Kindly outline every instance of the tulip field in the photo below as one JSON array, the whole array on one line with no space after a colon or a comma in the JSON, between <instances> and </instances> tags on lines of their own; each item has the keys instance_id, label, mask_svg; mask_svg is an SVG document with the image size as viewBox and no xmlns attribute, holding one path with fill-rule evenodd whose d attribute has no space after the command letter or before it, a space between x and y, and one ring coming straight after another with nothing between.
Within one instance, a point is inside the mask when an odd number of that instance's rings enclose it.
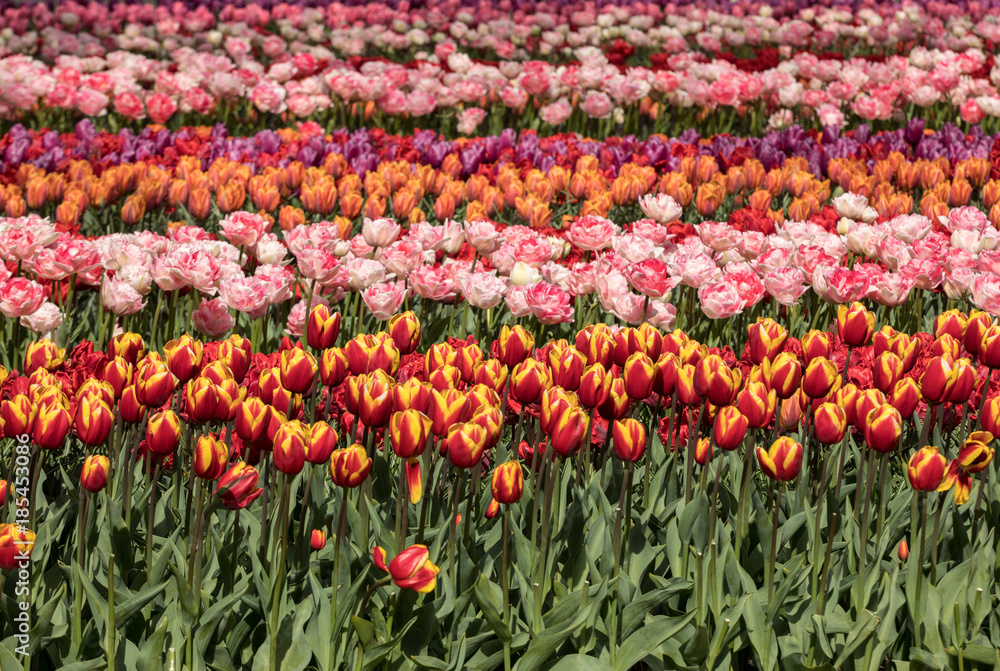
<instances>
[{"instance_id":1,"label":"tulip field","mask_svg":"<svg viewBox=\"0 0 1000 671\"><path fill-rule=\"evenodd\" d=\"M1000 669L1000 477L994 457L1000 437L1000 8L994 1L644 2L637 0L215 0L0 3L0 671L465 671L908 671Z\"/></svg>"}]
</instances>

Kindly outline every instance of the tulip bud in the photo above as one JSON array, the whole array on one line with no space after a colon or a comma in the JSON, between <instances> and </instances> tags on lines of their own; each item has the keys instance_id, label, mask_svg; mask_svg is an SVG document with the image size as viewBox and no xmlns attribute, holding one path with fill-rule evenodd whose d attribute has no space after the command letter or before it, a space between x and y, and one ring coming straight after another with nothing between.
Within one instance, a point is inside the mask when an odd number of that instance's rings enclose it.
<instances>
[{"instance_id":1,"label":"tulip bud","mask_svg":"<svg viewBox=\"0 0 1000 671\"><path fill-rule=\"evenodd\" d=\"M781 427L787 431L791 431L797 428L802 421L804 416L803 403L803 394L801 393L782 401L778 420Z\"/></svg>"},{"instance_id":2,"label":"tulip bud","mask_svg":"<svg viewBox=\"0 0 1000 671\"><path fill-rule=\"evenodd\" d=\"M449 459L455 467L468 469L479 463L485 450L488 438L486 429L476 424L465 422L451 425L444 446Z\"/></svg>"},{"instance_id":3,"label":"tulip bud","mask_svg":"<svg viewBox=\"0 0 1000 671\"><path fill-rule=\"evenodd\" d=\"M386 329L399 353L405 356L415 351L419 345L421 334L421 325L415 313L410 311L393 315L389 320Z\"/></svg>"},{"instance_id":4,"label":"tulip bud","mask_svg":"<svg viewBox=\"0 0 1000 671\"><path fill-rule=\"evenodd\" d=\"M908 475L911 485L915 490L929 492L937 490L943 479L947 464L945 457L940 454L937 446L926 446L915 452L911 457L908 463Z\"/></svg>"},{"instance_id":5,"label":"tulip bud","mask_svg":"<svg viewBox=\"0 0 1000 671\"><path fill-rule=\"evenodd\" d=\"M265 434L269 418L266 405L259 397L248 397L238 406L234 421L234 428L237 435L245 442L255 442L261 439Z\"/></svg>"},{"instance_id":6,"label":"tulip bud","mask_svg":"<svg viewBox=\"0 0 1000 671\"><path fill-rule=\"evenodd\" d=\"M189 334L184 334L181 338L169 341L163 348L164 359L171 373L182 383L186 382L196 375L201 364L203 353L203 346L201 342L192 338Z\"/></svg>"},{"instance_id":7,"label":"tulip bud","mask_svg":"<svg viewBox=\"0 0 1000 671\"><path fill-rule=\"evenodd\" d=\"M596 363L589 366L582 372L578 392L579 399L583 406L590 409L595 408L605 403L611 391L612 379L602 364Z\"/></svg>"},{"instance_id":8,"label":"tulip bud","mask_svg":"<svg viewBox=\"0 0 1000 671\"><path fill-rule=\"evenodd\" d=\"M115 357L107 362L103 367L101 373L101 379L109 384L113 390L115 400L120 399L124 388L131 383L133 374L133 367L124 359L120 357Z\"/></svg>"},{"instance_id":9,"label":"tulip bud","mask_svg":"<svg viewBox=\"0 0 1000 671\"><path fill-rule=\"evenodd\" d=\"M986 332L994 323L991 315L984 311L972 310L967 321L963 339L963 343L966 350L973 355L978 355L983 338Z\"/></svg>"},{"instance_id":10,"label":"tulip bud","mask_svg":"<svg viewBox=\"0 0 1000 671\"><path fill-rule=\"evenodd\" d=\"M490 359L480 363L476 368L474 380L475 384L482 384L489 387L499 394L503 392L508 376L508 369L497 359Z\"/></svg>"},{"instance_id":11,"label":"tulip bud","mask_svg":"<svg viewBox=\"0 0 1000 671\"><path fill-rule=\"evenodd\" d=\"M221 477L226 469L229 453L225 443L211 435L200 435L196 442L193 454L193 468L196 475L204 480L215 480Z\"/></svg>"},{"instance_id":12,"label":"tulip bud","mask_svg":"<svg viewBox=\"0 0 1000 671\"><path fill-rule=\"evenodd\" d=\"M338 386L343 382L347 375L348 371L348 360L344 351L340 348L329 348L324 350L321 358L319 372L321 381L325 386L332 387Z\"/></svg>"},{"instance_id":13,"label":"tulip bud","mask_svg":"<svg viewBox=\"0 0 1000 671\"><path fill-rule=\"evenodd\" d=\"M624 381L620 378L614 378L611 384L610 391L604 403L597 408L599 415L609 422L624 417L628 412L631 406L631 403L625 391Z\"/></svg>"},{"instance_id":14,"label":"tulip bud","mask_svg":"<svg viewBox=\"0 0 1000 671\"><path fill-rule=\"evenodd\" d=\"M142 421L146 414L146 407L137 401L137 390L135 385L130 385L123 390L122 396L118 404L119 415L125 423L136 424Z\"/></svg>"},{"instance_id":15,"label":"tulip bud","mask_svg":"<svg viewBox=\"0 0 1000 671\"><path fill-rule=\"evenodd\" d=\"M198 377L189 381L185 387L184 394L185 405L189 419L195 423L204 423L214 419L218 403L218 393L216 389L216 385L206 378Z\"/></svg>"},{"instance_id":16,"label":"tulip bud","mask_svg":"<svg viewBox=\"0 0 1000 671\"><path fill-rule=\"evenodd\" d=\"M432 427L432 420L417 409L409 409L399 412L395 412L390 419L389 428L389 436L392 449L399 458L408 459L420 456L425 449Z\"/></svg>"},{"instance_id":17,"label":"tulip bud","mask_svg":"<svg viewBox=\"0 0 1000 671\"><path fill-rule=\"evenodd\" d=\"M322 530L316 529L311 532L310 546L313 550L318 552L325 547L327 540L326 532Z\"/></svg>"},{"instance_id":18,"label":"tulip bud","mask_svg":"<svg viewBox=\"0 0 1000 671\"><path fill-rule=\"evenodd\" d=\"M249 340L237 334L231 334L228 339L219 343L218 358L226 364L231 371L234 379L238 382L243 381L249 368L252 352L252 345Z\"/></svg>"},{"instance_id":19,"label":"tulip bud","mask_svg":"<svg viewBox=\"0 0 1000 671\"><path fill-rule=\"evenodd\" d=\"M369 349L367 371L372 372L380 370L390 375L395 375L398 370L400 361L400 352L394 343L390 338L384 336L380 338L376 338L375 344Z\"/></svg>"},{"instance_id":20,"label":"tulip bud","mask_svg":"<svg viewBox=\"0 0 1000 671\"><path fill-rule=\"evenodd\" d=\"M830 334L824 331L811 330L802 337L800 343L802 348L804 360L807 364L816 358L829 358L831 351Z\"/></svg>"},{"instance_id":21,"label":"tulip bud","mask_svg":"<svg viewBox=\"0 0 1000 671\"><path fill-rule=\"evenodd\" d=\"M497 349L497 357L507 367L515 367L529 357L534 347L534 337L518 325L512 329L504 325L501 330L500 335L495 344Z\"/></svg>"},{"instance_id":22,"label":"tulip bud","mask_svg":"<svg viewBox=\"0 0 1000 671\"><path fill-rule=\"evenodd\" d=\"M758 365L767 360L773 359L781 352L788 337L788 331L770 318L764 318L751 325L748 329L748 345L751 362Z\"/></svg>"},{"instance_id":23,"label":"tulip bud","mask_svg":"<svg viewBox=\"0 0 1000 671\"><path fill-rule=\"evenodd\" d=\"M331 456L330 467L330 475L335 485L346 488L355 488L361 485L367 477L372 467L372 462L362 445L355 444L348 447L335 450Z\"/></svg>"},{"instance_id":24,"label":"tulip bud","mask_svg":"<svg viewBox=\"0 0 1000 671\"><path fill-rule=\"evenodd\" d=\"M864 346L871 337L874 330L876 318L874 313L866 309L861 303L855 302L849 306L845 305L838 306L837 321L838 334L842 342L851 347Z\"/></svg>"},{"instance_id":25,"label":"tulip bud","mask_svg":"<svg viewBox=\"0 0 1000 671\"><path fill-rule=\"evenodd\" d=\"M214 495L219 496L224 507L230 510L244 509L262 494L264 490L258 487L259 473L255 468L242 462L237 462L230 467L218 480Z\"/></svg>"},{"instance_id":26,"label":"tulip bud","mask_svg":"<svg viewBox=\"0 0 1000 671\"><path fill-rule=\"evenodd\" d=\"M831 360L826 358L816 357L809 361L803 374L802 381L802 388L808 397L815 399L827 396L839 381L839 374L836 366Z\"/></svg>"},{"instance_id":27,"label":"tulip bud","mask_svg":"<svg viewBox=\"0 0 1000 671\"><path fill-rule=\"evenodd\" d=\"M318 369L317 362L311 354L297 347L282 351L280 358L281 384L285 389L294 394L304 393L309 390L315 379Z\"/></svg>"},{"instance_id":28,"label":"tulip bud","mask_svg":"<svg viewBox=\"0 0 1000 671\"><path fill-rule=\"evenodd\" d=\"M521 465L515 461L509 461L497 466L494 470L491 482L491 489L494 500L502 504L509 505L517 502L522 498L524 483L524 478Z\"/></svg>"},{"instance_id":29,"label":"tulip bud","mask_svg":"<svg viewBox=\"0 0 1000 671\"><path fill-rule=\"evenodd\" d=\"M482 426L487 432L487 449L492 449L498 444L500 439L503 425L503 415L497 407L491 406L483 406L475 410L469 419L469 422Z\"/></svg>"},{"instance_id":30,"label":"tulip bud","mask_svg":"<svg viewBox=\"0 0 1000 671\"><path fill-rule=\"evenodd\" d=\"M729 405L734 399L742 384L742 376L739 369L730 369L723 361L720 355L709 355L697 363L694 370L694 389L698 396L706 398L713 404L719 406Z\"/></svg>"},{"instance_id":31,"label":"tulip bud","mask_svg":"<svg viewBox=\"0 0 1000 671\"><path fill-rule=\"evenodd\" d=\"M574 454L582 445L587 436L588 420L587 413L581 408L574 406L564 407L558 417L548 427L548 444L554 452L565 458Z\"/></svg>"},{"instance_id":32,"label":"tulip bud","mask_svg":"<svg viewBox=\"0 0 1000 671\"><path fill-rule=\"evenodd\" d=\"M940 338L942 334L947 334L960 341L963 340L968 322L968 317L962 312L956 309L952 309L939 314L934 321L933 331L935 338Z\"/></svg>"},{"instance_id":33,"label":"tulip bud","mask_svg":"<svg viewBox=\"0 0 1000 671\"><path fill-rule=\"evenodd\" d=\"M578 333L576 339L576 348L587 357L587 362L589 366L599 363L607 369L612 363L612 352L614 345L613 337L608 328L605 324L597 324L585 328Z\"/></svg>"},{"instance_id":34,"label":"tulip bud","mask_svg":"<svg viewBox=\"0 0 1000 671\"><path fill-rule=\"evenodd\" d=\"M547 366L533 359L527 359L519 363L515 364L511 375L510 394L518 402L524 404L532 404L538 402L543 391L552 385Z\"/></svg>"},{"instance_id":35,"label":"tulip bud","mask_svg":"<svg viewBox=\"0 0 1000 671\"><path fill-rule=\"evenodd\" d=\"M470 401L466 395L453 388L442 392L435 390L431 392L431 398L428 410L428 416L432 423L432 429L436 436L444 436L448 434L452 426L466 421L469 413Z\"/></svg>"},{"instance_id":36,"label":"tulip bud","mask_svg":"<svg viewBox=\"0 0 1000 671\"><path fill-rule=\"evenodd\" d=\"M62 446L69 431L72 421L70 413L61 405L57 403L49 403L38 407L34 421L32 436L35 443L42 449L53 450Z\"/></svg>"},{"instance_id":37,"label":"tulip bud","mask_svg":"<svg viewBox=\"0 0 1000 671\"><path fill-rule=\"evenodd\" d=\"M897 548L897 555L900 561L903 562L907 561L909 554L909 549L908 544L905 538L900 541L900 542Z\"/></svg>"},{"instance_id":38,"label":"tulip bud","mask_svg":"<svg viewBox=\"0 0 1000 671\"><path fill-rule=\"evenodd\" d=\"M148 407L159 408L170 399L175 389L176 379L164 362L152 354L142 360L137 367L135 384L137 401Z\"/></svg>"},{"instance_id":39,"label":"tulip bud","mask_svg":"<svg viewBox=\"0 0 1000 671\"><path fill-rule=\"evenodd\" d=\"M86 445L95 446L103 444L112 429L114 417L110 407L102 401L96 400L92 397L84 397L78 403L74 420L74 425L77 435Z\"/></svg>"},{"instance_id":40,"label":"tulip bud","mask_svg":"<svg viewBox=\"0 0 1000 671\"><path fill-rule=\"evenodd\" d=\"M713 428L713 440L717 446L726 451L731 451L737 449L744 439L748 426L748 421L734 404L719 409L715 417Z\"/></svg>"},{"instance_id":41,"label":"tulip bud","mask_svg":"<svg viewBox=\"0 0 1000 671\"><path fill-rule=\"evenodd\" d=\"M700 466L705 466L713 458L712 441L706 437L704 438L699 438L695 445L694 461Z\"/></svg>"},{"instance_id":42,"label":"tulip bud","mask_svg":"<svg viewBox=\"0 0 1000 671\"><path fill-rule=\"evenodd\" d=\"M951 336L947 334L943 334L931 344L930 356L945 356L951 359L958 359L961 353L961 343Z\"/></svg>"},{"instance_id":43,"label":"tulip bud","mask_svg":"<svg viewBox=\"0 0 1000 671\"><path fill-rule=\"evenodd\" d=\"M385 426L388 422L392 410L391 381L381 370L367 376L361 390L359 418L367 427L379 428Z\"/></svg>"},{"instance_id":44,"label":"tulip bud","mask_svg":"<svg viewBox=\"0 0 1000 671\"><path fill-rule=\"evenodd\" d=\"M181 424L179 418L174 411L167 409L150 415L146 429L146 441L147 449L154 454L161 456L172 454L176 449L179 443L181 431Z\"/></svg>"},{"instance_id":45,"label":"tulip bud","mask_svg":"<svg viewBox=\"0 0 1000 671\"><path fill-rule=\"evenodd\" d=\"M25 353L23 371L23 375L30 375L36 370L54 371L65 362L65 349L58 348L53 342L47 339L42 339L35 341L29 342Z\"/></svg>"},{"instance_id":46,"label":"tulip bud","mask_svg":"<svg viewBox=\"0 0 1000 671\"><path fill-rule=\"evenodd\" d=\"M81 471L80 478L81 485L87 490L92 493L100 492L106 486L110 464L108 457L101 455L89 455L85 460Z\"/></svg>"},{"instance_id":47,"label":"tulip bud","mask_svg":"<svg viewBox=\"0 0 1000 671\"><path fill-rule=\"evenodd\" d=\"M737 394L737 404L741 413L746 419L750 428L763 428L770 424L774 416L776 405L776 394L773 389L768 391L765 384L758 382L750 382Z\"/></svg>"},{"instance_id":48,"label":"tulip bud","mask_svg":"<svg viewBox=\"0 0 1000 671\"><path fill-rule=\"evenodd\" d=\"M298 420L291 420L281 425L274 434L272 444L274 465L279 471L291 475L296 475L301 472L304 466L306 450L311 433L308 427Z\"/></svg>"},{"instance_id":49,"label":"tulip bud","mask_svg":"<svg viewBox=\"0 0 1000 671\"><path fill-rule=\"evenodd\" d=\"M898 410L886 403L870 412L865 420L864 433L866 441L870 447L878 452L887 453L892 451L897 447L902 431L902 418Z\"/></svg>"},{"instance_id":50,"label":"tulip bud","mask_svg":"<svg viewBox=\"0 0 1000 671\"><path fill-rule=\"evenodd\" d=\"M955 360L953 371L954 382L948 395L947 401L957 404L964 404L968 402L973 390L977 384L977 377L975 368L972 365L970 360L964 358Z\"/></svg>"},{"instance_id":51,"label":"tulip bud","mask_svg":"<svg viewBox=\"0 0 1000 671\"><path fill-rule=\"evenodd\" d=\"M0 401L0 421L3 427L4 437L13 438L21 435L31 433L37 413L37 407L33 405L26 395L20 394L9 399Z\"/></svg>"},{"instance_id":52,"label":"tulip bud","mask_svg":"<svg viewBox=\"0 0 1000 671\"><path fill-rule=\"evenodd\" d=\"M456 351L455 367L459 370L460 380L466 384L471 384L474 379L476 369L484 360L484 353L478 346L470 344Z\"/></svg>"},{"instance_id":53,"label":"tulip bud","mask_svg":"<svg viewBox=\"0 0 1000 671\"><path fill-rule=\"evenodd\" d=\"M876 357L873 368L873 382L876 388L884 392L890 391L903 374L903 368L902 363L898 356L890 352L884 352Z\"/></svg>"},{"instance_id":54,"label":"tulip bud","mask_svg":"<svg viewBox=\"0 0 1000 671\"><path fill-rule=\"evenodd\" d=\"M109 344L110 353L117 357L121 357L134 366L145 356L145 347L142 337L135 333L125 332L114 336Z\"/></svg>"},{"instance_id":55,"label":"tulip bud","mask_svg":"<svg viewBox=\"0 0 1000 671\"><path fill-rule=\"evenodd\" d=\"M316 421L308 429L308 435L305 447L305 461L314 464L322 464L327 463L339 439L337 432L324 421Z\"/></svg>"},{"instance_id":56,"label":"tulip bud","mask_svg":"<svg viewBox=\"0 0 1000 671\"><path fill-rule=\"evenodd\" d=\"M586 365L586 357L574 347L568 347L560 351L553 350L549 352L548 359L553 384L570 391L575 391L579 389L583 372Z\"/></svg>"},{"instance_id":57,"label":"tulip bud","mask_svg":"<svg viewBox=\"0 0 1000 671\"><path fill-rule=\"evenodd\" d=\"M635 419L628 418L615 421L612 428L613 451L618 458L628 462L638 462L643 456L646 449L646 432L644 426Z\"/></svg>"},{"instance_id":58,"label":"tulip bud","mask_svg":"<svg viewBox=\"0 0 1000 671\"><path fill-rule=\"evenodd\" d=\"M793 439L787 436L777 438L768 450L758 447L755 452L761 469L769 478L782 482L794 480L801 468L803 453L802 446Z\"/></svg>"},{"instance_id":59,"label":"tulip bud","mask_svg":"<svg viewBox=\"0 0 1000 671\"><path fill-rule=\"evenodd\" d=\"M645 400L652 392L655 379L655 370L652 361L644 353L638 352L628 357L623 368L623 376L626 394L633 400Z\"/></svg>"},{"instance_id":60,"label":"tulip bud","mask_svg":"<svg viewBox=\"0 0 1000 671\"><path fill-rule=\"evenodd\" d=\"M802 372L802 367L795 355L788 352L784 352L777 355L771 360L765 359L761 365L762 376L766 385L775 392L779 399L789 398L797 392L801 384Z\"/></svg>"},{"instance_id":61,"label":"tulip bud","mask_svg":"<svg viewBox=\"0 0 1000 671\"><path fill-rule=\"evenodd\" d=\"M307 344L315 350L325 350L334 346L338 337L341 325L341 316L339 312L331 312L328 306L321 303L313 306L309 314L306 331Z\"/></svg>"},{"instance_id":62,"label":"tulip bud","mask_svg":"<svg viewBox=\"0 0 1000 671\"><path fill-rule=\"evenodd\" d=\"M815 437L822 444L830 445L838 443L843 439L848 425L846 411L834 403L826 402L815 409L813 420Z\"/></svg>"}]
</instances>

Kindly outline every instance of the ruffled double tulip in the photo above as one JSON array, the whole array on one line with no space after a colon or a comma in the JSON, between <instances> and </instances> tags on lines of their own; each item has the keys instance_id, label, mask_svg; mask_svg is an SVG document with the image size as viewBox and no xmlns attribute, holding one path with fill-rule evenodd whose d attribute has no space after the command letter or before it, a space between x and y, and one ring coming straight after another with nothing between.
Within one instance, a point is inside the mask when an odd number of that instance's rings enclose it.
<instances>
[{"instance_id":1,"label":"ruffled double tulip","mask_svg":"<svg viewBox=\"0 0 1000 671\"><path fill-rule=\"evenodd\" d=\"M373 550L373 561L376 566L383 571L389 573L395 585L403 589L408 589L423 593L428 593L433 591L436 585L439 568L429 560L429 553L427 547L423 545L414 545L405 549L390 562L386 562L387 555L383 548L376 546Z\"/></svg>"}]
</instances>

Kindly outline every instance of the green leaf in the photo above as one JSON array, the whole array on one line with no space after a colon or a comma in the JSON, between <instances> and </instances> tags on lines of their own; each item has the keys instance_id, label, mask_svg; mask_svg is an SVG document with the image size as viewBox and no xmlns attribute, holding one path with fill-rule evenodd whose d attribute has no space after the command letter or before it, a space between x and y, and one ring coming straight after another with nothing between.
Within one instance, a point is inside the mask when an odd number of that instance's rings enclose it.
<instances>
[{"instance_id":1,"label":"green leaf","mask_svg":"<svg viewBox=\"0 0 1000 671\"><path fill-rule=\"evenodd\" d=\"M428 669L432 671L444 671L450 667L450 665L439 659L423 655L413 655L409 658L420 667L424 669Z\"/></svg>"},{"instance_id":2,"label":"green leaf","mask_svg":"<svg viewBox=\"0 0 1000 671\"><path fill-rule=\"evenodd\" d=\"M878 618L868 610L862 612L848 636L844 646L834 663L834 667L841 668L846 660L850 658L851 654L873 634L879 622Z\"/></svg>"},{"instance_id":3,"label":"green leaf","mask_svg":"<svg viewBox=\"0 0 1000 671\"><path fill-rule=\"evenodd\" d=\"M481 573L474 587L474 594L480 606L483 616L502 643L509 643L512 639L509 627L503 622L501 614L494 606L492 602L489 594L492 590L489 580Z\"/></svg>"},{"instance_id":4,"label":"green leaf","mask_svg":"<svg viewBox=\"0 0 1000 671\"><path fill-rule=\"evenodd\" d=\"M693 611L682 617L655 616L648 619L646 624L626 639L619 649L616 668L620 671L626 671L639 662L667 640L674 636L694 618L695 612Z\"/></svg>"},{"instance_id":5,"label":"green leaf","mask_svg":"<svg viewBox=\"0 0 1000 671\"><path fill-rule=\"evenodd\" d=\"M564 656L560 661L550 668L549 671L614 671L614 667L599 659L578 654Z\"/></svg>"},{"instance_id":6,"label":"green leaf","mask_svg":"<svg viewBox=\"0 0 1000 671\"><path fill-rule=\"evenodd\" d=\"M564 622L558 626L545 629L532 639L525 653L518 661L515 667L516 671L537 671L574 631L584 623L589 616L593 604L591 603L581 609L576 616L570 620Z\"/></svg>"}]
</instances>

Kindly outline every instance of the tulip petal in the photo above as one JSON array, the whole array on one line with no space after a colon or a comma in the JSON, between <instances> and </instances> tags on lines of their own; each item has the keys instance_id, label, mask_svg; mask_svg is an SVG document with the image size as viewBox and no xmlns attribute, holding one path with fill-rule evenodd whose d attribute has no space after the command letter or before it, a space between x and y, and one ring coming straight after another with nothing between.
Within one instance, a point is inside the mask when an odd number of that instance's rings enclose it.
<instances>
[{"instance_id":1,"label":"tulip petal","mask_svg":"<svg viewBox=\"0 0 1000 671\"><path fill-rule=\"evenodd\" d=\"M388 568L386 562L386 552L382 547L378 546L373 548L372 553L373 563L381 570L388 573Z\"/></svg>"},{"instance_id":2,"label":"tulip petal","mask_svg":"<svg viewBox=\"0 0 1000 671\"><path fill-rule=\"evenodd\" d=\"M421 463L416 459L412 459L406 461L404 466L410 501L413 505L421 501L423 490Z\"/></svg>"}]
</instances>

